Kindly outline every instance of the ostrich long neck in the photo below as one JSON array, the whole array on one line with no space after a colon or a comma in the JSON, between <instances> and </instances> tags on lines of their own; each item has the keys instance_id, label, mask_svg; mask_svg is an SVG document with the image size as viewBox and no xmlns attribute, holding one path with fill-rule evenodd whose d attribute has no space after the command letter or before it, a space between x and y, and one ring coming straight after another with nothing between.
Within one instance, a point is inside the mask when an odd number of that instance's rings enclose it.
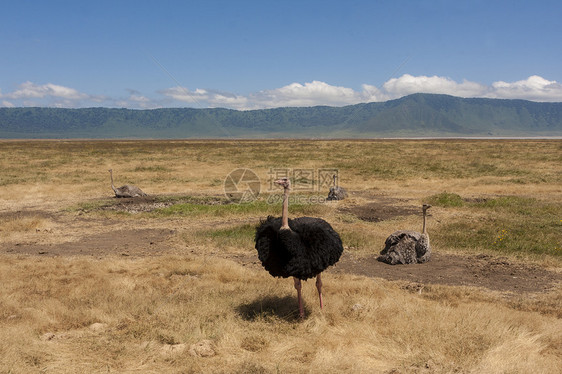
<instances>
[{"instance_id":1,"label":"ostrich long neck","mask_svg":"<svg viewBox=\"0 0 562 374\"><path fill-rule=\"evenodd\" d=\"M112 174L112 172L110 169L111 186L114 191L116 191L116 189L114 185Z\"/></svg>"},{"instance_id":2,"label":"ostrich long neck","mask_svg":"<svg viewBox=\"0 0 562 374\"><path fill-rule=\"evenodd\" d=\"M289 187L285 187L284 190L283 202L282 215L282 224L281 229L290 229L288 222L288 212L289 192Z\"/></svg>"},{"instance_id":3,"label":"ostrich long neck","mask_svg":"<svg viewBox=\"0 0 562 374\"><path fill-rule=\"evenodd\" d=\"M427 235L426 224L426 212L424 209L423 214L423 228L422 233Z\"/></svg>"}]
</instances>

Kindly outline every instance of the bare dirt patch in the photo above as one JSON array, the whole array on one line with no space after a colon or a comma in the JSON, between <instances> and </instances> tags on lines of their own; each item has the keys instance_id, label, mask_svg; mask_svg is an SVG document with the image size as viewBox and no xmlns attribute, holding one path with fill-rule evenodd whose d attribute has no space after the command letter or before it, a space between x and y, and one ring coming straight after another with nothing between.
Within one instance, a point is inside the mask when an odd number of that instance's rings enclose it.
<instances>
[{"instance_id":1,"label":"bare dirt patch","mask_svg":"<svg viewBox=\"0 0 562 374\"><path fill-rule=\"evenodd\" d=\"M158 255L169 251L169 247L166 242L174 233L174 230L149 228L147 229L121 229L85 236L77 241L55 244L12 243L4 245L3 252L14 254L39 255L50 256L73 256L77 255L92 256L120 255L125 256L141 256Z\"/></svg>"},{"instance_id":2,"label":"bare dirt patch","mask_svg":"<svg viewBox=\"0 0 562 374\"><path fill-rule=\"evenodd\" d=\"M391 219L402 216L412 215L420 212L420 208L412 205L403 205L405 200L376 195L365 191L351 191L350 194L354 197L358 197L367 201L366 202L349 205L339 208L339 212L352 215L363 221L370 222L378 222Z\"/></svg>"},{"instance_id":3,"label":"bare dirt patch","mask_svg":"<svg viewBox=\"0 0 562 374\"><path fill-rule=\"evenodd\" d=\"M55 219L56 215L54 213L41 210L19 210L14 212L0 212L0 220L17 220L27 218L38 218L51 219Z\"/></svg>"},{"instance_id":4,"label":"bare dirt patch","mask_svg":"<svg viewBox=\"0 0 562 374\"><path fill-rule=\"evenodd\" d=\"M143 196L145 197L125 198L115 198L111 200L105 205L99 208L102 210L118 211L130 213L150 212L156 209L164 208L173 204L169 203L161 202L154 196Z\"/></svg>"},{"instance_id":5,"label":"bare dirt patch","mask_svg":"<svg viewBox=\"0 0 562 374\"><path fill-rule=\"evenodd\" d=\"M187 196L172 196L160 197L152 195L142 197L126 198L114 198L107 201L94 209L95 210L115 211L133 214L145 212L149 212L179 204L192 203L206 205L220 205L230 203L226 199L219 197ZM88 211L87 207L84 212Z\"/></svg>"},{"instance_id":6,"label":"bare dirt patch","mask_svg":"<svg viewBox=\"0 0 562 374\"><path fill-rule=\"evenodd\" d=\"M377 261L378 253L367 257L357 257L347 251L332 271L338 273L349 273L381 278L394 281L404 281L422 284L435 284L457 286L483 287L495 291L514 293L537 293L549 290L562 280L562 274L555 273L533 264L520 263L508 260L507 258L482 254L474 255L460 255L433 253L431 261L422 264L402 265L391 265Z\"/></svg>"},{"instance_id":7,"label":"bare dirt patch","mask_svg":"<svg viewBox=\"0 0 562 374\"><path fill-rule=\"evenodd\" d=\"M370 202L364 204L342 208L340 212L354 215L361 220L369 222L379 222L401 216L411 215L419 212L419 208L412 206L393 206L386 202Z\"/></svg>"}]
</instances>

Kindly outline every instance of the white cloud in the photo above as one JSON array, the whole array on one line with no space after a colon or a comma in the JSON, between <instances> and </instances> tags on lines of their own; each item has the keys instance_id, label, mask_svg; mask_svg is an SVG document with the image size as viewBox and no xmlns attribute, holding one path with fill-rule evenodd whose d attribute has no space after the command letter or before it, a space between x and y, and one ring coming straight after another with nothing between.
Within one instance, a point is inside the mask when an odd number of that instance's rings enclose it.
<instances>
[{"instance_id":1,"label":"white cloud","mask_svg":"<svg viewBox=\"0 0 562 374\"><path fill-rule=\"evenodd\" d=\"M131 95L129 98L130 101L136 102L140 104L145 104L150 102L150 99L144 96L140 95Z\"/></svg>"},{"instance_id":2,"label":"white cloud","mask_svg":"<svg viewBox=\"0 0 562 374\"><path fill-rule=\"evenodd\" d=\"M212 90L198 89L191 91L185 87L177 86L171 88L159 91L162 94L171 99L187 103L195 104L200 107L217 107L240 108L244 108L248 102L248 98L230 93Z\"/></svg>"},{"instance_id":3,"label":"white cloud","mask_svg":"<svg viewBox=\"0 0 562 374\"><path fill-rule=\"evenodd\" d=\"M125 98L115 100L111 100L107 98L102 96L98 97L93 97L95 101L96 98L99 103L105 101L111 106L115 107L115 106L124 108L145 109L153 109L162 107L160 104L143 95L139 91L131 89L127 89L129 96Z\"/></svg>"},{"instance_id":4,"label":"white cloud","mask_svg":"<svg viewBox=\"0 0 562 374\"><path fill-rule=\"evenodd\" d=\"M373 85L363 84L359 90L341 86L334 86L322 81L315 81L303 83L292 83L279 88L270 89L244 95L215 90L201 89L190 90L180 85L157 91L160 97L153 98L131 89L127 97L116 98L82 93L75 89L50 83L40 85L28 81L18 86L16 90L6 93L0 92L1 105L5 107L22 106L78 107L96 106L121 107L145 109L164 107L191 106L199 108L210 107L221 107L244 110L293 106L297 107L323 105L334 106L341 106L367 102L381 102L415 93L429 93L446 94L462 97L480 97L562 102L562 84L535 75L523 80L512 82L497 81L489 85L468 81L457 82L448 77L434 76L414 76L405 74L400 77L390 79L379 88Z\"/></svg>"},{"instance_id":5,"label":"white cloud","mask_svg":"<svg viewBox=\"0 0 562 374\"><path fill-rule=\"evenodd\" d=\"M158 92L168 97L181 102L198 104L204 102L213 101L213 98L217 97L217 101L221 101L220 97L223 96L226 98L234 95L228 95L210 94L207 90L201 89L197 89L193 91L181 86L177 86L162 90Z\"/></svg>"},{"instance_id":6,"label":"white cloud","mask_svg":"<svg viewBox=\"0 0 562 374\"><path fill-rule=\"evenodd\" d=\"M193 92L189 91L186 87L176 86L163 90L159 91L159 93L178 101L189 103L197 103L201 100L207 100L208 98L205 90L199 89Z\"/></svg>"},{"instance_id":7,"label":"white cloud","mask_svg":"<svg viewBox=\"0 0 562 374\"><path fill-rule=\"evenodd\" d=\"M208 100L212 105L214 107L240 108L244 108L248 105L249 99L243 96L231 94L216 92L209 96Z\"/></svg>"},{"instance_id":8,"label":"white cloud","mask_svg":"<svg viewBox=\"0 0 562 374\"><path fill-rule=\"evenodd\" d=\"M332 86L324 82L317 81L303 84L297 83L293 83L277 89L261 91L256 94L251 95L251 100L263 107L296 106L331 105L345 105L357 102L360 96L357 92L350 88L338 86Z\"/></svg>"},{"instance_id":9,"label":"white cloud","mask_svg":"<svg viewBox=\"0 0 562 374\"><path fill-rule=\"evenodd\" d=\"M322 105L335 106L351 105L363 102L379 102L398 98L415 93L425 93L446 94L461 97L516 98L529 100L548 101L562 101L562 85L554 81L550 81L534 75L525 80L512 83L500 82L495 82L490 86L466 80L457 82L448 77L432 76L414 76L405 74L398 78L393 78L384 83L381 89L372 85L362 84L362 91L356 91L350 88L339 86L333 86L321 81L315 81L304 83L294 83L275 89L261 91L245 96L209 90L198 89L194 91L181 87L174 87L160 92L169 98L188 103L195 104L199 107L226 107L240 110L283 107L298 107Z\"/></svg>"},{"instance_id":10,"label":"white cloud","mask_svg":"<svg viewBox=\"0 0 562 374\"><path fill-rule=\"evenodd\" d=\"M28 81L21 84L18 90L3 96L12 99L18 99L41 98L49 97L62 98L72 100L79 100L88 98L88 95L81 93L75 89L49 83L42 85L37 85Z\"/></svg>"},{"instance_id":11,"label":"white cloud","mask_svg":"<svg viewBox=\"0 0 562 374\"><path fill-rule=\"evenodd\" d=\"M526 79L510 83L502 81L493 82L491 92L485 97L511 99L522 99L538 101L562 101L562 84L555 81L550 81L535 75Z\"/></svg>"},{"instance_id":12,"label":"white cloud","mask_svg":"<svg viewBox=\"0 0 562 374\"><path fill-rule=\"evenodd\" d=\"M0 91L0 98L10 99L3 101L2 105L6 107L10 106L23 107L33 106L46 107L72 108L111 105L115 104L115 100L102 95L92 95L81 92L73 88L50 83L44 84L38 84L28 81L19 85L14 91L3 94Z\"/></svg>"},{"instance_id":13,"label":"white cloud","mask_svg":"<svg viewBox=\"0 0 562 374\"><path fill-rule=\"evenodd\" d=\"M365 84L362 85L363 91L361 94L362 96L362 102L373 102L386 101L390 99L391 98L388 94L383 92L378 88L374 86Z\"/></svg>"},{"instance_id":14,"label":"white cloud","mask_svg":"<svg viewBox=\"0 0 562 374\"><path fill-rule=\"evenodd\" d=\"M159 92L171 99L204 107L224 107L243 110L280 107L299 106L297 107L319 105L340 106L369 101L380 101L386 98L375 86L363 85L363 92L357 92L350 88L335 86L319 81L314 81L305 84L293 83L276 89L260 91L246 96L212 90L199 89L191 91L184 87L176 86Z\"/></svg>"},{"instance_id":15,"label":"white cloud","mask_svg":"<svg viewBox=\"0 0 562 374\"><path fill-rule=\"evenodd\" d=\"M464 80L462 83L458 83L451 79L446 77L432 76L433 77L423 76L414 76L405 74L400 77L391 79L383 84L383 89L392 97L400 97L415 93L423 93L446 94L462 97L472 97L481 96L487 93L487 87L477 83Z\"/></svg>"},{"instance_id":16,"label":"white cloud","mask_svg":"<svg viewBox=\"0 0 562 374\"><path fill-rule=\"evenodd\" d=\"M129 108L152 109L159 108L159 105L143 95L131 94L128 98L114 101L114 106L125 108Z\"/></svg>"}]
</instances>

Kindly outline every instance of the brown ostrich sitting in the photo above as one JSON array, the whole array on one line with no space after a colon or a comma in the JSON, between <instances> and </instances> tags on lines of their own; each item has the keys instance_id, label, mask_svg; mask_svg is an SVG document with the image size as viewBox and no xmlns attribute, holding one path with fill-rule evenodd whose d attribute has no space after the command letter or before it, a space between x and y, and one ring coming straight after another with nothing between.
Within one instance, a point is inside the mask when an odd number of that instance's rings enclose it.
<instances>
[{"instance_id":1,"label":"brown ostrich sitting","mask_svg":"<svg viewBox=\"0 0 562 374\"><path fill-rule=\"evenodd\" d=\"M111 181L111 186L117 198L143 197L148 195L142 191L139 187L132 185L124 185L118 188L115 187L113 182L112 169L109 169Z\"/></svg>"},{"instance_id":2,"label":"brown ostrich sitting","mask_svg":"<svg viewBox=\"0 0 562 374\"><path fill-rule=\"evenodd\" d=\"M334 174L333 177L333 186L330 188L327 200L341 200L345 199L348 195L347 191L344 188L337 185L337 178L338 178L336 174Z\"/></svg>"},{"instance_id":3,"label":"brown ostrich sitting","mask_svg":"<svg viewBox=\"0 0 562 374\"><path fill-rule=\"evenodd\" d=\"M423 263L429 261L431 256L431 250L429 238L426 227L426 212L432 206L424 204L422 208L423 214L423 228L422 233L404 230L392 233L385 241L385 247L381 252L377 260L383 262L393 265L398 264L408 264Z\"/></svg>"}]
</instances>

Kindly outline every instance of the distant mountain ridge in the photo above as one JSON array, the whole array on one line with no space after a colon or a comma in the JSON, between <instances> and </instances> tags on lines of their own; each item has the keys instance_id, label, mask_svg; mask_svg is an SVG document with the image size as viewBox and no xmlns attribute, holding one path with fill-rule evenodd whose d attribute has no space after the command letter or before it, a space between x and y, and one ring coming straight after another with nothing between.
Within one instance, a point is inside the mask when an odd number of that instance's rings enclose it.
<instances>
[{"instance_id":1,"label":"distant mountain ridge","mask_svg":"<svg viewBox=\"0 0 562 374\"><path fill-rule=\"evenodd\" d=\"M170 108L143 110L108 108L90 108L76 109L31 107L13 108L0 108L0 138L213 138L290 138L294 137L337 138L403 137L429 136L433 137L478 136L562 136L562 103L552 103L497 99L465 98L435 94L414 94L394 100L359 104L340 107L319 106L311 107L292 107L245 111L217 108L198 109L190 108Z\"/></svg>"}]
</instances>

